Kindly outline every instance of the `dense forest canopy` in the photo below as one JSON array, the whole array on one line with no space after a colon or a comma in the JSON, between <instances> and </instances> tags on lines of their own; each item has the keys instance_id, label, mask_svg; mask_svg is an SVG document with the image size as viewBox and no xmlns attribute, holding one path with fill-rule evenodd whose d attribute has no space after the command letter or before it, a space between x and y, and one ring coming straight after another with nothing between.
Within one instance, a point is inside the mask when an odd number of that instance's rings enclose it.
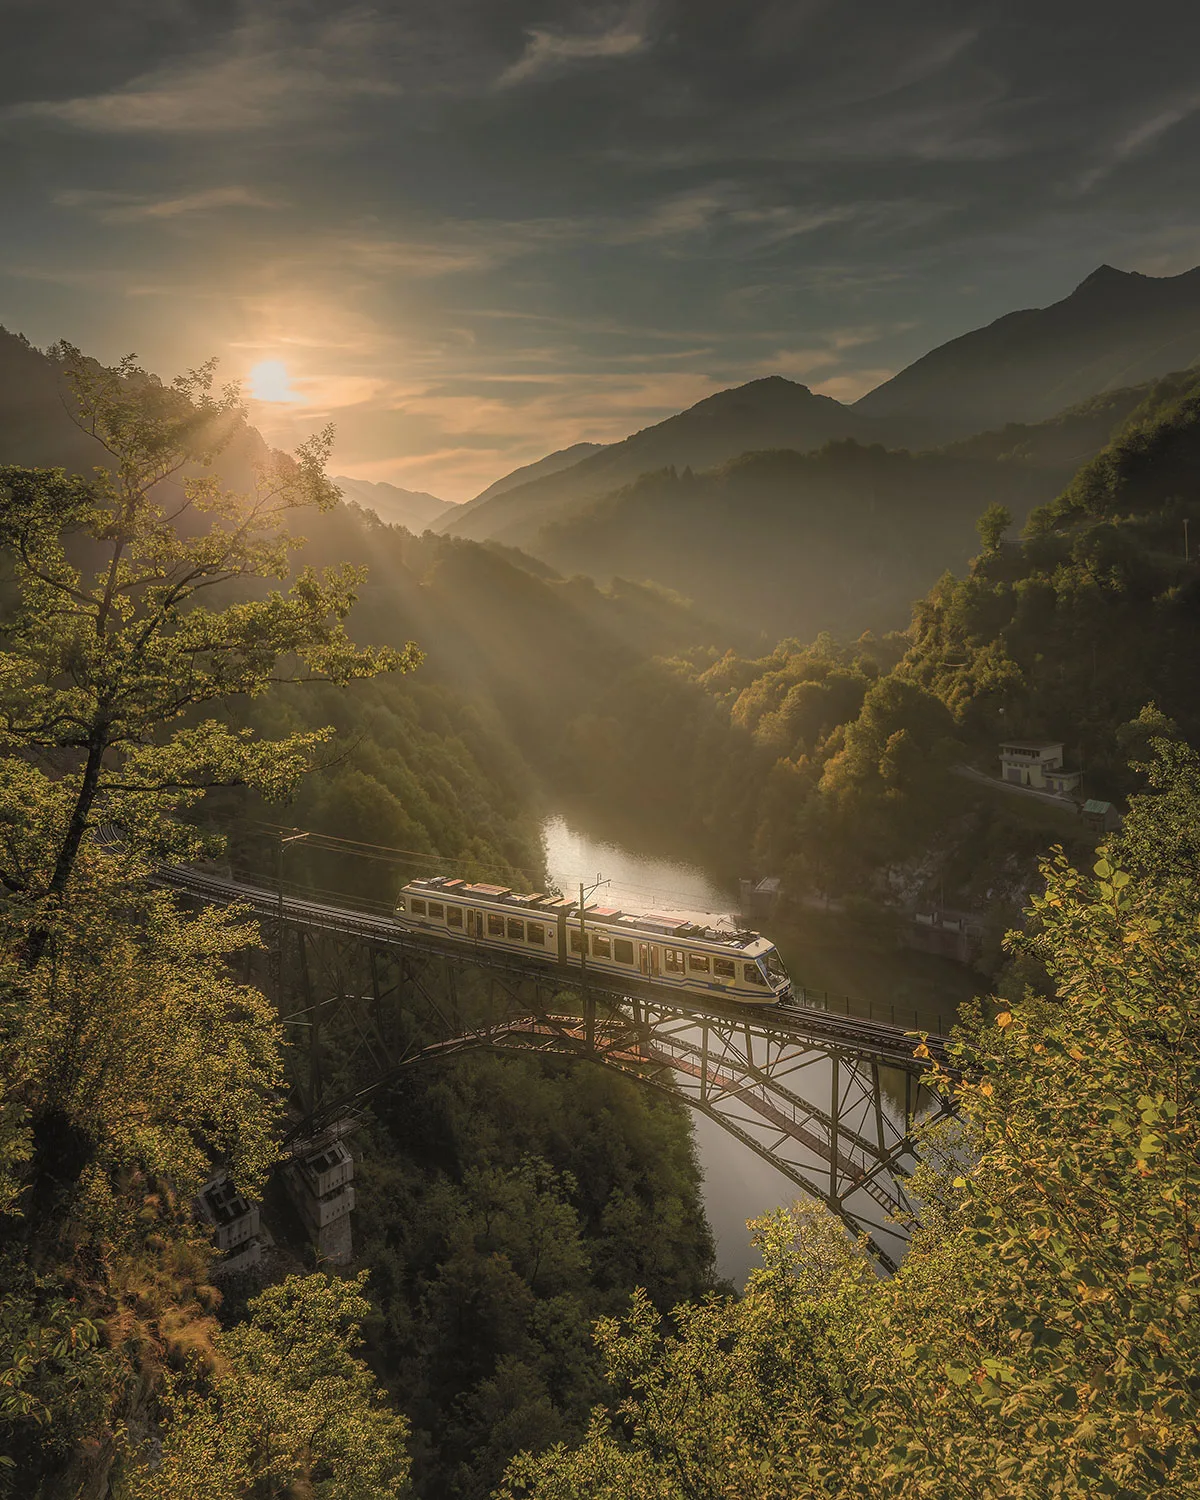
<instances>
[{"instance_id":1,"label":"dense forest canopy","mask_svg":"<svg viewBox=\"0 0 1200 1500\"><path fill-rule=\"evenodd\" d=\"M1193 676L1197 561L1184 547L1198 395L1188 373L926 456L854 446L745 456L715 475L652 475L603 506L653 529L657 496L719 516L722 485L761 483L769 512L798 475L916 475L923 495L942 475L970 565L931 584L906 632L766 643L719 591L576 576L501 544L404 531L336 498L318 438L290 459L266 451L207 368L166 387L130 363L108 372L64 346L34 369L68 382L94 475L9 462L1 471L5 604L1 682L3 859L0 1377L0 1483L19 1496L104 1489L131 1496L298 1494L540 1495L995 1495L1188 1493L1197 1459L1188 1164L1194 1152L1194 867L1200 827ZM966 1012L956 1058L961 1125L928 1141L920 1231L900 1276L884 1283L831 1219L807 1207L759 1225L764 1265L739 1300L717 1286L693 1146L679 1103L559 1062L473 1055L411 1075L359 1132L359 1277L313 1274L301 1244L285 1248L267 1285L220 1287L190 1199L215 1163L257 1193L275 1162L289 1075L278 1015L240 966L263 937L237 914L193 913L145 883L153 860L211 855L263 874L271 824L284 821L524 886L545 880L536 820L548 797L577 786L696 837L726 868L769 871L873 933L922 892L992 912L998 998ZM1001 736L1063 737L1097 793L1132 800L1125 829L1096 864L1090 833L1060 809L1033 812L957 773L990 765ZM380 876L316 843L296 850L292 878L354 899L387 901L403 864ZM355 1037L326 1039L331 1081L357 1086ZM1014 540L1030 476L1064 473ZM998 932L1023 919L1027 932L999 951Z\"/></svg>"},{"instance_id":2,"label":"dense forest canopy","mask_svg":"<svg viewBox=\"0 0 1200 1500\"><path fill-rule=\"evenodd\" d=\"M424 700L395 697L393 685L421 661L411 643L355 645L343 629L365 576L343 557L333 569L293 568L298 506L319 518L335 504L318 438L294 459L268 455L243 494L229 490L211 464L242 418L205 370L165 387L130 363L107 372L66 348L56 352L78 414L105 459L90 479L10 465L1 471L7 603L0 671L3 748L3 1110L0 1120L1 1486L22 1497L116 1488L131 1496L280 1494L298 1487L344 1497L399 1493L413 1462L422 1489L487 1494L518 1446L577 1434L605 1381L588 1339L590 1320L643 1284L666 1306L711 1285L712 1254L690 1142L677 1107L643 1100L617 1079L581 1092L538 1064L451 1070L406 1101L425 1127L444 1122L422 1147L400 1115L363 1146L365 1178L389 1179L395 1212L368 1215L363 1257L375 1282L306 1274L302 1253L282 1263L291 1273L245 1300L213 1285L214 1252L193 1218L192 1196L217 1163L248 1193L259 1192L276 1159L286 1085L278 1017L258 989L237 979L231 960L262 943L256 927L233 914L191 912L145 881L154 859L218 854L216 827L239 806L286 801L338 732L366 747L354 767L329 766L310 811L343 826L353 804L378 838L385 808L408 808L398 835L491 867L535 858L516 794L513 750L498 750L496 726L429 691ZM491 1318L496 1342L460 1341L467 1306L476 1332ZM379 1388L381 1370L411 1422Z\"/></svg>"},{"instance_id":3,"label":"dense forest canopy","mask_svg":"<svg viewBox=\"0 0 1200 1500\"><path fill-rule=\"evenodd\" d=\"M716 1298L677 1312L675 1330L666 1333L643 1298L597 1334L622 1399L594 1419L585 1442L514 1463L503 1495L547 1500L734 1495L776 1500L835 1495L999 1499L1092 1494L1143 1500L1192 1494L1200 1486L1195 1169L1200 1043L1195 997L1200 968L1195 884L1178 878L1200 828L1197 758L1163 744L1153 794L1136 800L1127 833L1082 872L1060 857L1047 861L1026 936L1013 941L1045 964L1050 994L979 1006L964 1017L957 1048L959 1123L928 1142L920 1189L925 1220L897 1276L881 1282L821 1207L776 1213L757 1225L764 1259L741 1300Z\"/></svg>"}]
</instances>

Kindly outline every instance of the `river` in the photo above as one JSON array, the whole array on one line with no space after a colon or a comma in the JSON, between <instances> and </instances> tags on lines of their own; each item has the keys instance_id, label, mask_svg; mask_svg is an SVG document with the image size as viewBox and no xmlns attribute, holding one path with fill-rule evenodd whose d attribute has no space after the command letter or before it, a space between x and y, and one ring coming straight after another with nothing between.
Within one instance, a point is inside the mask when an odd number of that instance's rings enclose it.
<instances>
[{"instance_id":1,"label":"river","mask_svg":"<svg viewBox=\"0 0 1200 1500\"><path fill-rule=\"evenodd\" d=\"M691 917L726 918L736 909L736 892L723 887L695 864L669 857L641 854L589 832L560 814L547 818L542 828L549 878L566 894L576 893L581 882L590 887L600 876L606 883L595 899L628 910L669 910ZM704 1204L716 1241L719 1273L741 1288L750 1269L759 1261L750 1244L746 1221L777 1206L791 1203L799 1195L795 1184L705 1116L692 1113L693 1131L704 1180Z\"/></svg>"}]
</instances>

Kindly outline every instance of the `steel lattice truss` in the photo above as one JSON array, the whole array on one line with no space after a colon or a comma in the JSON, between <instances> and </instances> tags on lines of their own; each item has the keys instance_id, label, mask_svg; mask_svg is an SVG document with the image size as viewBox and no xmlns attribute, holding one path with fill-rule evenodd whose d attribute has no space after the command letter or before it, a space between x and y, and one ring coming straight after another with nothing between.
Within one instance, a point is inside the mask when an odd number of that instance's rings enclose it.
<instances>
[{"instance_id":1,"label":"steel lattice truss","mask_svg":"<svg viewBox=\"0 0 1200 1500\"><path fill-rule=\"evenodd\" d=\"M821 1012L740 1009L730 1014L702 1013L660 996L623 994L597 983L570 986L556 970L524 967L502 954L448 949L413 934L369 924L332 923L288 909L271 976L280 993L299 1003L280 1006L291 1033L293 1078L301 1115L288 1138L297 1145L399 1082L408 1067L478 1048L556 1055L598 1063L681 1097L810 1194L825 1200L888 1268L894 1267L914 1217L905 1182L916 1160L912 1132L915 1122L951 1113L950 1100L935 1092L927 1064L913 1057L914 1040L888 1028L854 1028Z\"/></svg>"}]
</instances>

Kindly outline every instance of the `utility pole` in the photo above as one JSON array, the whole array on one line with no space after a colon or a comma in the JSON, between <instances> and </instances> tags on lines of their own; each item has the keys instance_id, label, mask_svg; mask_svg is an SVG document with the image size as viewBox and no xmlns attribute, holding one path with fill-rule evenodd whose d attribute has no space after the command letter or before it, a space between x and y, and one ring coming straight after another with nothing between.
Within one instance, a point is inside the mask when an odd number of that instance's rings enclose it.
<instances>
[{"instance_id":1,"label":"utility pole","mask_svg":"<svg viewBox=\"0 0 1200 1500\"><path fill-rule=\"evenodd\" d=\"M608 883L597 873L596 881L586 891L583 882L579 883L580 973L580 986L584 1007L585 1043L589 1049L594 1045L595 1019L595 1007L587 989L587 938L585 916L587 898Z\"/></svg>"},{"instance_id":2,"label":"utility pole","mask_svg":"<svg viewBox=\"0 0 1200 1500\"><path fill-rule=\"evenodd\" d=\"M1185 562L1190 561L1189 537L1189 518L1183 518L1184 540L1184 552Z\"/></svg>"},{"instance_id":3,"label":"utility pole","mask_svg":"<svg viewBox=\"0 0 1200 1500\"><path fill-rule=\"evenodd\" d=\"M276 1000L277 1008L282 1009L283 969L283 935L284 913L283 863L285 846L306 839L309 835L307 831L297 831L287 836L281 831L279 835L277 850L277 911Z\"/></svg>"}]
</instances>

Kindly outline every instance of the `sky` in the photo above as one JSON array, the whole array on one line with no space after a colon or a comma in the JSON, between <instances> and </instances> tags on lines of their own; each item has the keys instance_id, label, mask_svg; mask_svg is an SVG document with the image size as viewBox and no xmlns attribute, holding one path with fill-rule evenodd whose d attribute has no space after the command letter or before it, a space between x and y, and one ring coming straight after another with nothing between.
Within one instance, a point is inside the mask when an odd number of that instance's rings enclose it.
<instances>
[{"instance_id":1,"label":"sky","mask_svg":"<svg viewBox=\"0 0 1200 1500\"><path fill-rule=\"evenodd\" d=\"M329 0L0 0L0 323L42 346L63 337L109 363L129 351L165 377L218 355L223 378L245 380L253 421L282 446L331 421L337 425L334 471L464 501L509 470L576 441L614 441L724 387L776 373L851 401L936 344L1014 309L1057 301L1101 262L1160 276L1200 264L1200 4L1172 0L636 0L608 5L526 0L426 0L358 6Z\"/></svg>"}]
</instances>

